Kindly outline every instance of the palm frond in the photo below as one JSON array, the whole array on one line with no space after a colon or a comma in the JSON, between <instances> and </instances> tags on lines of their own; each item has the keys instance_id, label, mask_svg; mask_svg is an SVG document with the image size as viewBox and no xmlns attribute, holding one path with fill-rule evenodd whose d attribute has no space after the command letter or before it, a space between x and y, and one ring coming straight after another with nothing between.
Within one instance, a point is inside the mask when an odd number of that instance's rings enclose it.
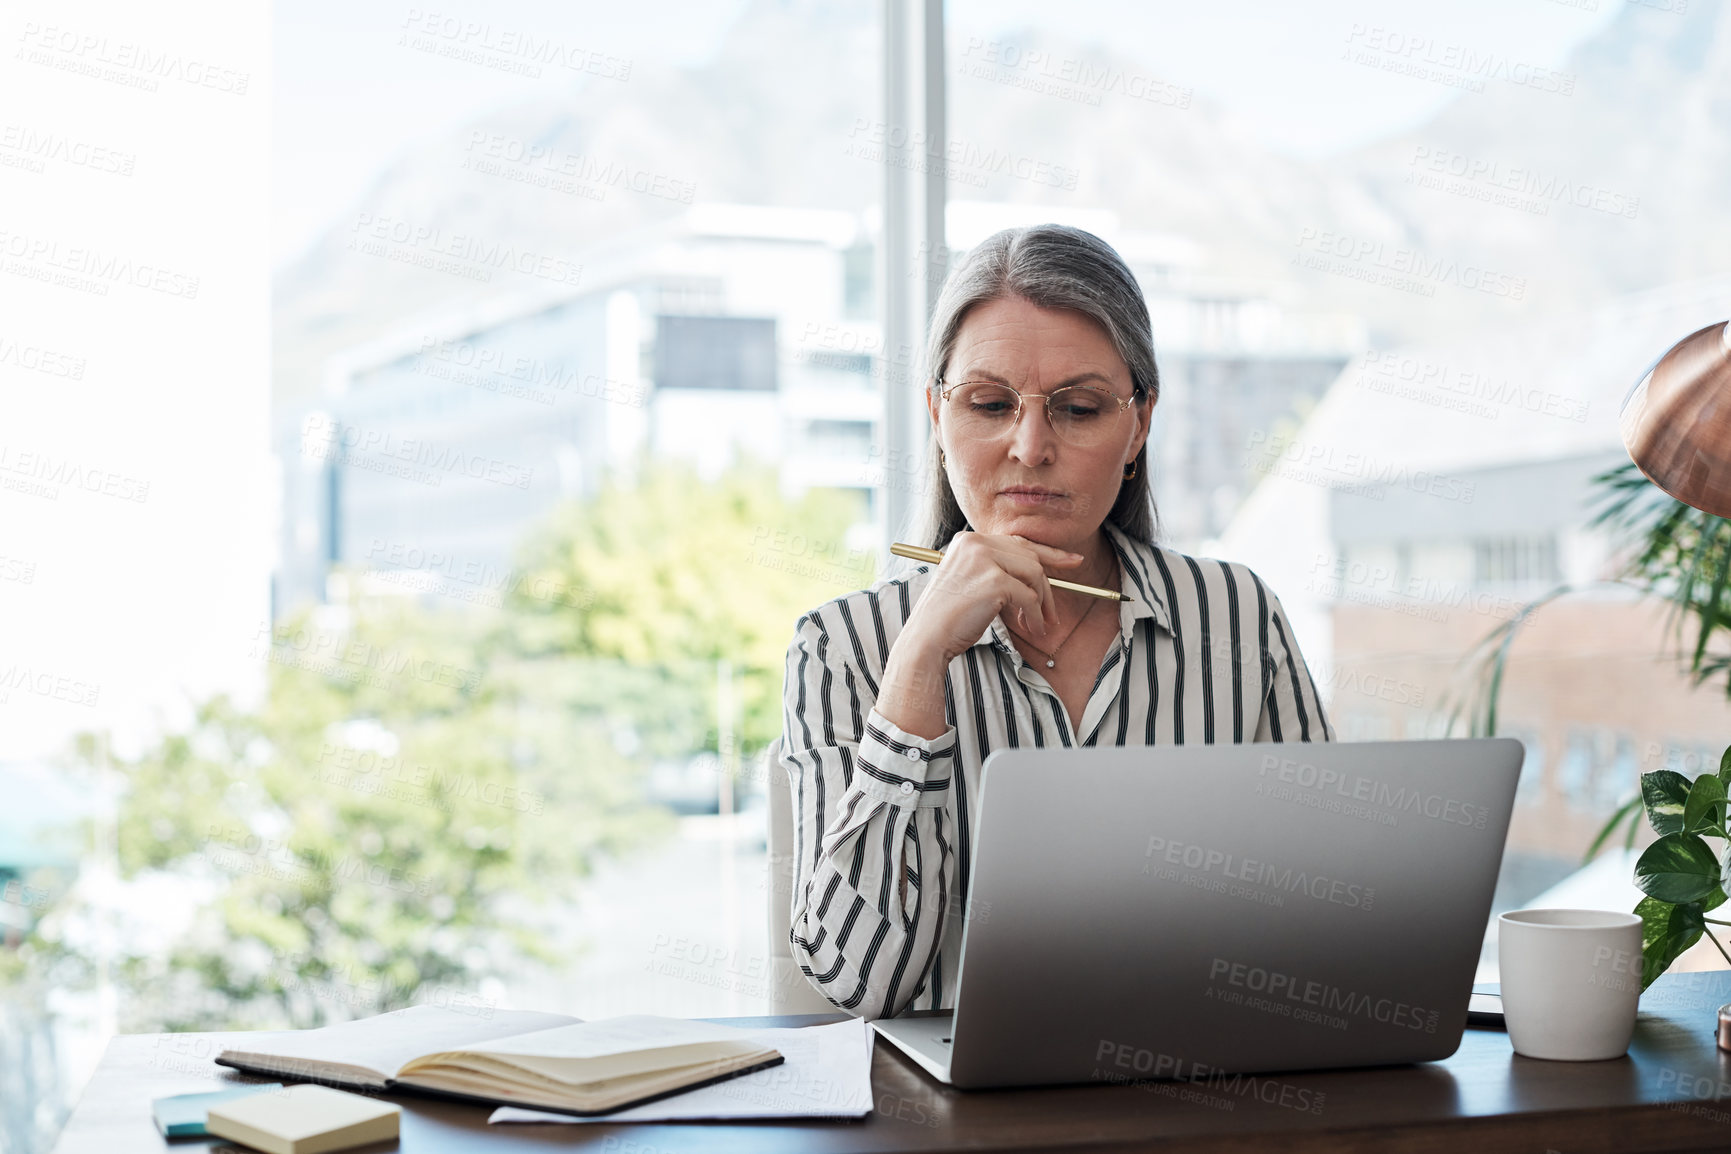
<instances>
[{"instance_id":1,"label":"palm frond","mask_svg":"<svg viewBox=\"0 0 1731 1154\"><path fill-rule=\"evenodd\" d=\"M1515 616L1503 622L1480 639L1462 660L1464 688L1450 695L1445 736L1454 736L1458 724L1465 718L1467 737L1488 737L1496 735L1500 699L1510 651L1520 632L1536 611L1544 605L1572 591L1575 587L1566 584L1558 586L1522 607Z\"/></svg>"},{"instance_id":2,"label":"palm frond","mask_svg":"<svg viewBox=\"0 0 1731 1154\"><path fill-rule=\"evenodd\" d=\"M1619 805L1596 836L1583 856L1583 861L1590 861L1615 832L1618 827L1626 823L1628 827L1624 849L1631 848L1639 827L1639 820L1643 813L1643 800L1638 792Z\"/></svg>"},{"instance_id":3,"label":"palm frond","mask_svg":"<svg viewBox=\"0 0 1731 1154\"><path fill-rule=\"evenodd\" d=\"M1668 606L1666 629L1696 684L1725 675L1727 695L1731 695L1731 650L1714 645L1719 641L1731 644L1731 521L1700 512L1660 491L1630 462L1595 475L1589 526L1607 531L1626 560L1616 581L1665 600ZM1535 611L1574 588L1563 584L1522 607L1514 617L1488 632L1461 660L1465 687L1451 699L1445 733L1452 736L1464 725L1466 736L1495 736L1498 727L1500 702L1511 647Z\"/></svg>"},{"instance_id":4,"label":"palm frond","mask_svg":"<svg viewBox=\"0 0 1731 1154\"><path fill-rule=\"evenodd\" d=\"M1622 579L1644 593L1664 598L1668 606L1667 630L1697 685L1731 671L1731 654L1714 643L1731 644L1731 521L1694 509L1662 492L1629 463L1595 476L1598 510L1590 525L1611 531L1617 548L1628 551ZM1726 693L1731 696L1731 677L1726 677Z\"/></svg>"}]
</instances>

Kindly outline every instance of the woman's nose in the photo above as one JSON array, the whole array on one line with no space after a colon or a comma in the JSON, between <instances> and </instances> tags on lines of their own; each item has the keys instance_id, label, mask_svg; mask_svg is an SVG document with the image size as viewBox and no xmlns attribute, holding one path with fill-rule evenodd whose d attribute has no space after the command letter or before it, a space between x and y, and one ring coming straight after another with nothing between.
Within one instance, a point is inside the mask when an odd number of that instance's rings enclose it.
<instances>
[{"instance_id":1,"label":"woman's nose","mask_svg":"<svg viewBox=\"0 0 1731 1154\"><path fill-rule=\"evenodd\" d=\"M1010 456L1026 464L1042 464L1050 461L1056 436L1048 419L1043 396L1026 397L1011 433Z\"/></svg>"}]
</instances>

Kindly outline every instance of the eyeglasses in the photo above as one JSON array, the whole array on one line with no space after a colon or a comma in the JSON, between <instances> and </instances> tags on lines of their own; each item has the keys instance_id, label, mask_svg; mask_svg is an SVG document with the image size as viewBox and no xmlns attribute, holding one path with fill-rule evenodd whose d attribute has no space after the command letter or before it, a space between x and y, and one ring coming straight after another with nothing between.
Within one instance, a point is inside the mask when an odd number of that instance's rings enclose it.
<instances>
[{"instance_id":1,"label":"eyeglasses","mask_svg":"<svg viewBox=\"0 0 1731 1154\"><path fill-rule=\"evenodd\" d=\"M949 406L957 436L987 442L1008 436L1020 419L1025 397L1043 400L1048 421L1059 438L1074 448L1092 448L1108 441L1117 427L1123 412L1135 403L1105 389L1087 385L1066 386L1047 394L1019 392L1001 383L986 381L962 381L946 387L939 379L940 396Z\"/></svg>"}]
</instances>

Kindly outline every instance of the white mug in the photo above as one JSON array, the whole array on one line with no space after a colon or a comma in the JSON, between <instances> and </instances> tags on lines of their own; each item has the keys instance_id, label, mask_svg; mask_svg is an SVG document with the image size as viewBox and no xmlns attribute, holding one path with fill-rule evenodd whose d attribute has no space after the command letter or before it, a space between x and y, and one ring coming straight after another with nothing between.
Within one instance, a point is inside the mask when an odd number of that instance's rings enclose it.
<instances>
[{"instance_id":1,"label":"white mug","mask_svg":"<svg viewBox=\"0 0 1731 1154\"><path fill-rule=\"evenodd\" d=\"M1625 1054L1632 1036L1642 984L1642 920L1634 914L1592 910L1541 909L1513 911L1500 915L1498 945L1502 1005L1506 1027L1515 1052L1530 1058L1576 1061L1613 1059Z\"/></svg>"}]
</instances>

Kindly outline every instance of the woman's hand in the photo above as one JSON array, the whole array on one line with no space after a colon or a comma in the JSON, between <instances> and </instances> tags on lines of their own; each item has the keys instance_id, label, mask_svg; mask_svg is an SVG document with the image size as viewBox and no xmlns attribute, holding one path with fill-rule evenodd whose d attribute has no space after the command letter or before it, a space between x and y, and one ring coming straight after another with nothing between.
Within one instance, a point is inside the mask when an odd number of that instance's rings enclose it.
<instances>
[{"instance_id":1,"label":"woman's hand","mask_svg":"<svg viewBox=\"0 0 1731 1154\"><path fill-rule=\"evenodd\" d=\"M1046 569L1072 570L1083 563L1083 556L1017 537L964 532L956 534L898 639L897 647L912 639L916 648L933 651L944 665L976 643L995 617L1010 609L1019 614L1023 628L1038 642L1057 624L1055 596L1046 578Z\"/></svg>"},{"instance_id":2,"label":"woman's hand","mask_svg":"<svg viewBox=\"0 0 1731 1154\"><path fill-rule=\"evenodd\" d=\"M1084 557L1019 537L963 532L953 538L941 563L893 646L877 702L878 713L907 732L931 739L944 733L943 674L950 661L976 643L995 617L1012 610L1037 644L1056 624L1056 600L1046 577L1046 569L1072 570L1084 563Z\"/></svg>"}]
</instances>

